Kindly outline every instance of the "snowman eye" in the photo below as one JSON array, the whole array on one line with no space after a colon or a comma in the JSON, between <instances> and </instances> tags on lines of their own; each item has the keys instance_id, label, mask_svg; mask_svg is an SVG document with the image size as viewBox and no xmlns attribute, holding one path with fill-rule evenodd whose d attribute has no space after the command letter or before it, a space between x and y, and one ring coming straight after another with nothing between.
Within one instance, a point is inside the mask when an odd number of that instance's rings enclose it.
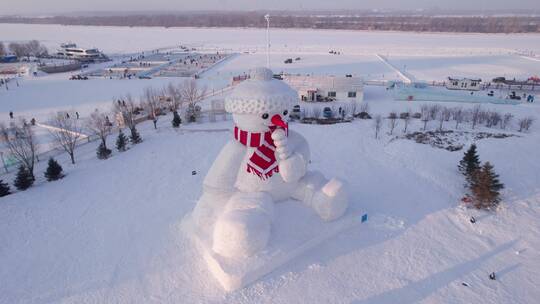
<instances>
[{"instance_id":1,"label":"snowman eye","mask_svg":"<svg viewBox=\"0 0 540 304\"><path fill-rule=\"evenodd\" d=\"M288 112L286 109L283 113L284 117L285 116L289 113Z\"/></svg>"},{"instance_id":2,"label":"snowman eye","mask_svg":"<svg viewBox=\"0 0 540 304\"><path fill-rule=\"evenodd\" d=\"M263 119L267 119L269 116L269 114L268 113L264 113L262 116Z\"/></svg>"}]
</instances>

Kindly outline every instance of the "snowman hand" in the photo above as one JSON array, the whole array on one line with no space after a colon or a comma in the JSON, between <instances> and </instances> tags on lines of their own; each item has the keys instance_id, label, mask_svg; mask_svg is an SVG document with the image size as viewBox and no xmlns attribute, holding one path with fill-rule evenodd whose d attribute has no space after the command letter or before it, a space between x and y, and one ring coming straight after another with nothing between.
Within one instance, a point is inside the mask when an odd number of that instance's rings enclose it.
<instances>
[{"instance_id":1,"label":"snowman hand","mask_svg":"<svg viewBox=\"0 0 540 304\"><path fill-rule=\"evenodd\" d=\"M292 152L289 147L288 149L287 142L287 137L284 130L282 129L278 129L273 132L271 136L274 142L275 147L276 145L276 149L277 155L279 160L283 160L288 159Z\"/></svg>"},{"instance_id":2,"label":"snowman hand","mask_svg":"<svg viewBox=\"0 0 540 304\"><path fill-rule=\"evenodd\" d=\"M288 147L287 142L287 138L284 131L280 129L277 130L272 133L272 138L276 147L276 153L278 158L279 164L279 170L281 176L285 182L295 182L301 179L305 175L306 169L306 163L302 155L298 153L294 152Z\"/></svg>"}]
</instances>

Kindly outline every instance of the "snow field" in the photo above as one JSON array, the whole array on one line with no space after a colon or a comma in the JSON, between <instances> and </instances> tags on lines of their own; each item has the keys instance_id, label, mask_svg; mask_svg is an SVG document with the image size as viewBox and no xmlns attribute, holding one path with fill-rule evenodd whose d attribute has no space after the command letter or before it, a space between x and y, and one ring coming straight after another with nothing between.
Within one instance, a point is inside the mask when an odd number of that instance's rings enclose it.
<instances>
[{"instance_id":1,"label":"snow field","mask_svg":"<svg viewBox=\"0 0 540 304\"><path fill-rule=\"evenodd\" d=\"M111 159L100 161L95 158L95 143L77 152L78 164L70 166L66 157L60 160L68 174L63 180L53 183L39 182L34 188L0 199L0 243L6 244L0 252L2 285L0 302L61 302L66 303L131 302L150 303L199 302L273 303L303 301L314 303L391 303L402 299L427 303L446 302L529 303L539 296L533 284L539 273L538 248L539 228L538 153L531 153L538 140L538 125L531 133L519 138L482 140L478 142L481 160L491 160L505 185L503 210L495 214L457 208L463 181L454 169L461 155L402 140L388 142L389 136L374 141L371 121L356 121L350 124L319 126L294 124L290 127L306 136L312 147L312 168L348 180L354 199L372 218L364 225L346 232L283 266L249 287L230 294L224 294L189 241L179 233L181 217L191 210L200 194L202 179L221 147L230 136L227 132L185 133L172 131L168 117L160 119L158 132L148 122L139 127L145 142L124 153L115 152ZM389 109L401 110L393 100L371 105L373 113L384 113ZM229 126L230 121L203 125L218 130ZM498 273L498 281L491 281L486 277L492 270ZM478 218L477 225L467 222L471 214ZM420 122L415 122L410 129L420 129ZM201 128L195 124L186 128Z\"/></svg>"},{"instance_id":2,"label":"snow field","mask_svg":"<svg viewBox=\"0 0 540 304\"><path fill-rule=\"evenodd\" d=\"M57 157L67 174L63 180L47 183L42 176L47 161L37 164L35 187L0 199L0 303L358 303L535 303L540 296L536 283L540 277L540 152L540 123L535 122L529 134L516 133L515 123L507 132L520 136L503 139L485 139L477 142L481 161L491 161L505 186L501 210L490 214L457 206L463 192L463 180L455 168L463 152L450 152L391 137L385 120L381 139L375 140L371 119L329 126L291 124L291 128L306 137L311 146L312 160L310 167L348 182L354 204L369 214L369 221L348 230L283 265L250 286L232 293L224 293L191 241L183 234L182 221L200 197L202 180L222 146L230 137L231 121L185 125L179 130L171 129L171 115L159 119L157 132L149 121L137 126L145 142L121 154L113 149L116 133L107 140L114 155L104 162L96 158L97 141L76 150L77 164L71 165L66 154ZM272 64L275 71L343 74L352 70L365 78L393 74L373 54L378 53L408 65L407 70L418 79L444 77L452 71L488 77L492 71L525 75L538 69L534 62L510 56L506 45L523 45L540 50L540 35L483 35L384 33L333 31L272 30ZM112 53L123 53L185 43L206 49L219 48L258 53L242 54L205 74L201 82L221 88L231 76L264 64L264 31L247 29L188 29L75 27L1 24L0 29L6 40L40 39L52 47L68 40L87 46L95 46ZM46 117L52 111L77 109L82 115L98 107L109 108L113 99L131 92L136 98L147 85L164 86L170 79L68 81L60 76L24 79L20 88L0 93L0 120L4 120L11 107L18 114ZM365 99L370 105L370 113L386 115L391 111L420 110L420 105L433 103L393 101L384 87L366 87ZM517 118L527 116L540 117L538 104L517 105L485 105L481 107L511 113ZM301 56L302 60L286 66L283 59ZM413 119L409 131L420 130L421 122ZM443 106L473 107L462 103L439 103ZM328 48L342 51L343 55L328 55ZM498 281L489 280L488 274L495 271ZM478 127L479 131L497 132L501 130ZM1 176L11 184L13 174ZM476 225L468 222L471 215L477 218ZM401 134L401 120L394 133ZM430 122L429 129L435 129L436 122Z\"/></svg>"}]
</instances>

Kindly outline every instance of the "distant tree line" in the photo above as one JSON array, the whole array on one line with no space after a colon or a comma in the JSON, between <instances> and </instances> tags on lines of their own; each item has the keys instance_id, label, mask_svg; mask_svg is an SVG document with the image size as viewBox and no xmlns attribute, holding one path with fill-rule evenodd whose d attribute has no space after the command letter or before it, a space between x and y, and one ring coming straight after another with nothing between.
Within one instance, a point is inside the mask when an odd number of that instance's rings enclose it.
<instances>
[{"instance_id":1,"label":"distant tree line","mask_svg":"<svg viewBox=\"0 0 540 304\"><path fill-rule=\"evenodd\" d=\"M12 42L7 45L0 41L0 56L3 56L9 53L15 54L18 57L28 57L32 56L37 57L44 56L48 54L47 48L40 43L39 41L35 40L24 42Z\"/></svg>"},{"instance_id":2,"label":"distant tree line","mask_svg":"<svg viewBox=\"0 0 540 304\"><path fill-rule=\"evenodd\" d=\"M540 16L525 16L521 15L507 16L496 15L482 16L469 15L455 16L425 15L409 15L405 14L387 15L337 14L294 14L283 12L272 14L272 27L283 28L341 29L352 30L410 31L425 32L464 32L487 33L535 33L540 32ZM263 12L194 12L178 14L158 14L106 16L77 16L29 17L8 16L0 17L0 23L60 24L65 25L120 26L191 27L239 27L262 28L266 26Z\"/></svg>"}]
</instances>

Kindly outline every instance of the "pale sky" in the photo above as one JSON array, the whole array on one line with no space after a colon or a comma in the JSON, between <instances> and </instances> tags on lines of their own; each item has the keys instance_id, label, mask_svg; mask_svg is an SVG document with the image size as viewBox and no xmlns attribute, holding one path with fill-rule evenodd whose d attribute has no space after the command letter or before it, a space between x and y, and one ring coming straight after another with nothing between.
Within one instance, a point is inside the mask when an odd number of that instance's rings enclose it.
<instances>
[{"instance_id":1,"label":"pale sky","mask_svg":"<svg viewBox=\"0 0 540 304\"><path fill-rule=\"evenodd\" d=\"M415 9L427 8L454 9L460 10L467 9L477 10L492 9L502 10L507 9L523 9L532 10L538 13L540 9L540 0L479 0L473 1L467 0L343 0L217 0L93 0L2 0L0 6L0 15L11 14L40 14L61 13L83 11L178 11L197 10L306 10L329 9Z\"/></svg>"}]
</instances>

